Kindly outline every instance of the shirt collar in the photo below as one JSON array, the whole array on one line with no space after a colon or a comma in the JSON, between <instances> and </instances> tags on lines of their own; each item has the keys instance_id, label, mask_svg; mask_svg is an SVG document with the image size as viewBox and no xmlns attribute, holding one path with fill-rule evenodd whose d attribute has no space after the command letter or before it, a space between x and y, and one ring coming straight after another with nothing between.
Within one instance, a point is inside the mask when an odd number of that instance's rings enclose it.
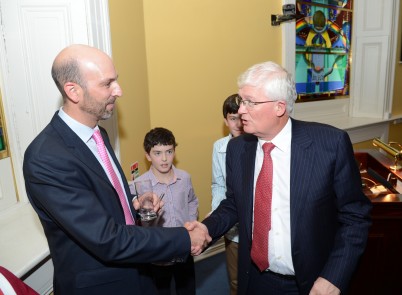
<instances>
[{"instance_id":1,"label":"shirt collar","mask_svg":"<svg viewBox=\"0 0 402 295\"><path fill-rule=\"evenodd\" d=\"M269 142L272 142L275 146L275 147L284 152L288 152L290 150L291 144L291 131L292 123L290 117L282 130ZM262 149L262 145L268 141L263 140L259 138L258 141L258 149Z\"/></svg>"},{"instance_id":2,"label":"shirt collar","mask_svg":"<svg viewBox=\"0 0 402 295\"><path fill-rule=\"evenodd\" d=\"M218 152L221 153L226 153L227 147L227 143L233 138L232 134L229 133L229 135L225 137L227 141L226 140L226 144L224 144L222 143L218 148Z\"/></svg>"},{"instance_id":3,"label":"shirt collar","mask_svg":"<svg viewBox=\"0 0 402 295\"><path fill-rule=\"evenodd\" d=\"M154 174L152 170L153 169L149 169L150 174L150 178L153 186L159 183L160 183L157 178ZM173 179L169 184L175 183L176 181L181 179L181 177L177 176L176 170L177 172L177 170L173 164L172 165L173 175Z\"/></svg>"},{"instance_id":4,"label":"shirt collar","mask_svg":"<svg viewBox=\"0 0 402 295\"><path fill-rule=\"evenodd\" d=\"M59 110L58 114L61 119L80 137L82 141L86 143L91 139L94 132L94 131L99 129L98 125L93 129L81 123L74 119L66 113L64 111L62 106Z\"/></svg>"}]
</instances>

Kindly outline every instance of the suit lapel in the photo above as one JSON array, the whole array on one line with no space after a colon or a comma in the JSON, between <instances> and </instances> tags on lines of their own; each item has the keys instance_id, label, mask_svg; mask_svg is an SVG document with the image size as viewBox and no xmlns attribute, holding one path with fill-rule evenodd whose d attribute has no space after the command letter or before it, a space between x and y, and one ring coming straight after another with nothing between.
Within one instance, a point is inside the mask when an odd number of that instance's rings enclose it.
<instances>
[{"instance_id":1,"label":"suit lapel","mask_svg":"<svg viewBox=\"0 0 402 295\"><path fill-rule=\"evenodd\" d=\"M132 211L134 215L135 210L131 201L131 192L128 186L127 180L126 182L125 180L125 176L121 166L119 163L118 159L117 159L105 130L104 129L100 127L101 132L105 145L108 150L110 155L111 155L112 159L116 165L117 168L123 180L124 189L126 193L128 200L127 200L131 210Z\"/></svg>"},{"instance_id":2,"label":"suit lapel","mask_svg":"<svg viewBox=\"0 0 402 295\"><path fill-rule=\"evenodd\" d=\"M102 178L106 181L110 183L108 178L102 167L96 158L91 151L87 146L56 113L52 119L51 124L56 131L60 134L60 138L64 141L65 145L69 148L72 154L91 170Z\"/></svg>"},{"instance_id":3,"label":"suit lapel","mask_svg":"<svg viewBox=\"0 0 402 295\"><path fill-rule=\"evenodd\" d=\"M296 228L301 222L300 213L309 208L305 208L306 203L306 199L309 194L309 190L312 185L311 180L311 174L314 168L313 166L315 154L315 152L311 145L312 141L309 135L305 131L306 129L301 126L299 121L292 119L292 130L291 153L290 180L290 208L291 230L291 235L292 247L296 238L295 233L300 232Z\"/></svg>"},{"instance_id":4,"label":"suit lapel","mask_svg":"<svg viewBox=\"0 0 402 295\"><path fill-rule=\"evenodd\" d=\"M51 124L55 130L59 133L60 137L64 142L66 146L70 149L72 154L77 158L85 165L94 173L102 178L106 182L113 187L113 186L101 165L88 147L68 126L57 114L58 112L52 118ZM102 128L100 128L101 132L105 145L108 150L120 173L123 179L123 183L126 194L128 197L128 203L135 219L135 210L131 201L131 193L128 186L127 181L125 181L125 176L112 148L105 130ZM118 200L117 191L116 196Z\"/></svg>"},{"instance_id":5,"label":"suit lapel","mask_svg":"<svg viewBox=\"0 0 402 295\"><path fill-rule=\"evenodd\" d=\"M71 129L56 113L52 119L51 124L55 130L59 133L61 138L74 156L77 158L85 165L94 173L102 178L106 182L110 185L113 186L101 165L88 147ZM101 132L105 145L108 150L120 173L123 179L124 188L126 192L127 196L132 196L125 180L124 174L117 159L111 146L105 130L102 128L100 128ZM129 202L131 207L133 205Z\"/></svg>"},{"instance_id":6,"label":"suit lapel","mask_svg":"<svg viewBox=\"0 0 402 295\"><path fill-rule=\"evenodd\" d=\"M258 141L256 137L251 138L246 136L246 142L242 153L240 157L242 163L241 167L244 167L242 174L242 181L245 185L241 186L243 187L242 195L238 197L242 198L243 209L246 217L244 221L250 244L252 239L252 230L253 208L253 202L254 180L255 160L256 154L256 150ZM250 214L247 213L250 212Z\"/></svg>"}]
</instances>

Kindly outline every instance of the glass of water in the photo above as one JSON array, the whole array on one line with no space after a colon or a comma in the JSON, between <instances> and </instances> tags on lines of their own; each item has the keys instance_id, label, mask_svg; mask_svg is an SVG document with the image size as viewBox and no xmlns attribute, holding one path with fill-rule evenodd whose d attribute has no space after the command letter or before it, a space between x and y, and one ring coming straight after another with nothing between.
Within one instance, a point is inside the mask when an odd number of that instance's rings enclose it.
<instances>
[{"instance_id":1,"label":"glass of water","mask_svg":"<svg viewBox=\"0 0 402 295\"><path fill-rule=\"evenodd\" d=\"M137 196L140 206L139 213L142 221L147 222L147 221L151 221L157 218L157 214L154 210L153 199L153 193L152 184L151 180L143 180L141 181L135 181L134 184Z\"/></svg>"}]
</instances>

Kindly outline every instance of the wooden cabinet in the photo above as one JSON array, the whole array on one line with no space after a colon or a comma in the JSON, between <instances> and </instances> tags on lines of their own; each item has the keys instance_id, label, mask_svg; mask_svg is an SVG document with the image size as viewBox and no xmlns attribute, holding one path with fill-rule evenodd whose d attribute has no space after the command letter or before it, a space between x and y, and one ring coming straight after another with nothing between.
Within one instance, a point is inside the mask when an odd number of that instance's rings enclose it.
<instances>
[{"instance_id":1,"label":"wooden cabinet","mask_svg":"<svg viewBox=\"0 0 402 295\"><path fill-rule=\"evenodd\" d=\"M368 243L357 270L351 282L348 295L363 295L402 294L402 195L388 190L384 193L374 194L366 186L364 189L366 194L372 201L373 206L372 215L372 225L369 232ZM360 168L363 176L368 168L372 169L386 180L395 177L397 181L401 181L401 171L392 171L388 168L394 164L393 160L380 153L376 150L366 150L362 152L356 152L355 155L357 162L362 163ZM371 177L374 182L378 183L377 179ZM371 175L365 175L370 178Z\"/></svg>"}]
</instances>

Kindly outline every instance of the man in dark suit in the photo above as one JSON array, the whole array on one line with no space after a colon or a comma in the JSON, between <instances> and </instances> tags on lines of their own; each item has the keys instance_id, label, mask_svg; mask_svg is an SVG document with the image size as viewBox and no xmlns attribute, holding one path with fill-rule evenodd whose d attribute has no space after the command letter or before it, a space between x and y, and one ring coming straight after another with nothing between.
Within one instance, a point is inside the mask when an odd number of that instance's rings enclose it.
<instances>
[{"instance_id":1,"label":"man in dark suit","mask_svg":"<svg viewBox=\"0 0 402 295\"><path fill-rule=\"evenodd\" d=\"M201 230L189 232L183 227L172 228L150 227L146 228L135 225L136 211L132 204L128 185L121 168L110 144L105 130L98 126L98 121L107 119L112 115L116 100L122 93L113 63L109 56L95 48L83 45L72 45L62 50L55 59L52 68L52 76L63 97L63 106L54 116L48 126L37 136L26 150L23 168L27 193L32 205L38 214L48 241L50 252L54 266L54 291L56 295L63 294L106 294L156 294L156 289L147 274L148 263L152 262L185 260L191 250L195 253L199 253L210 238ZM159 203L154 195L154 209L158 211ZM103 139L104 144L98 145L99 137ZM108 158L109 164L104 160L103 156ZM100 137L94 135L100 131ZM103 145L103 155L100 150Z\"/></svg>"},{"instance_id":2,"label":"man in dark suit","mask_svg":"<svg viewBox=\"0 0 402 295\"><path fill-rule=\"evenodd\" d=\"M277 64L266 62L252 67L239 77L238 84L239 88L238 97L239 111L246 134L233 139L228 144L226 161L227 173L227 197L213 213L201 223L193 223L185 226L204 228L215 241L235 224L239 222L239 241L238 294L338 294L345 292L359 259L365 248L370 222L371 203L362 192L360 174L354 158L352 145L346 132L327 125L296 120L289 117L296 98L294 81L289 73ZM272 158L272 201L265 200L262 205L270 202L270 209L265 209L265 218L256 215L257 189L263 196L268 189L259 189L259 177L267 157ZM274 145L270 155L263 152L263 144ZM263 226L266 231L261 231L258 226L269 219L271 226ZM253 252L257 245L264 240L266 245ZM270 233L259 240L260 232ZM260 260L266 262L257 268Z\"/></svg>"}]
</instances>

